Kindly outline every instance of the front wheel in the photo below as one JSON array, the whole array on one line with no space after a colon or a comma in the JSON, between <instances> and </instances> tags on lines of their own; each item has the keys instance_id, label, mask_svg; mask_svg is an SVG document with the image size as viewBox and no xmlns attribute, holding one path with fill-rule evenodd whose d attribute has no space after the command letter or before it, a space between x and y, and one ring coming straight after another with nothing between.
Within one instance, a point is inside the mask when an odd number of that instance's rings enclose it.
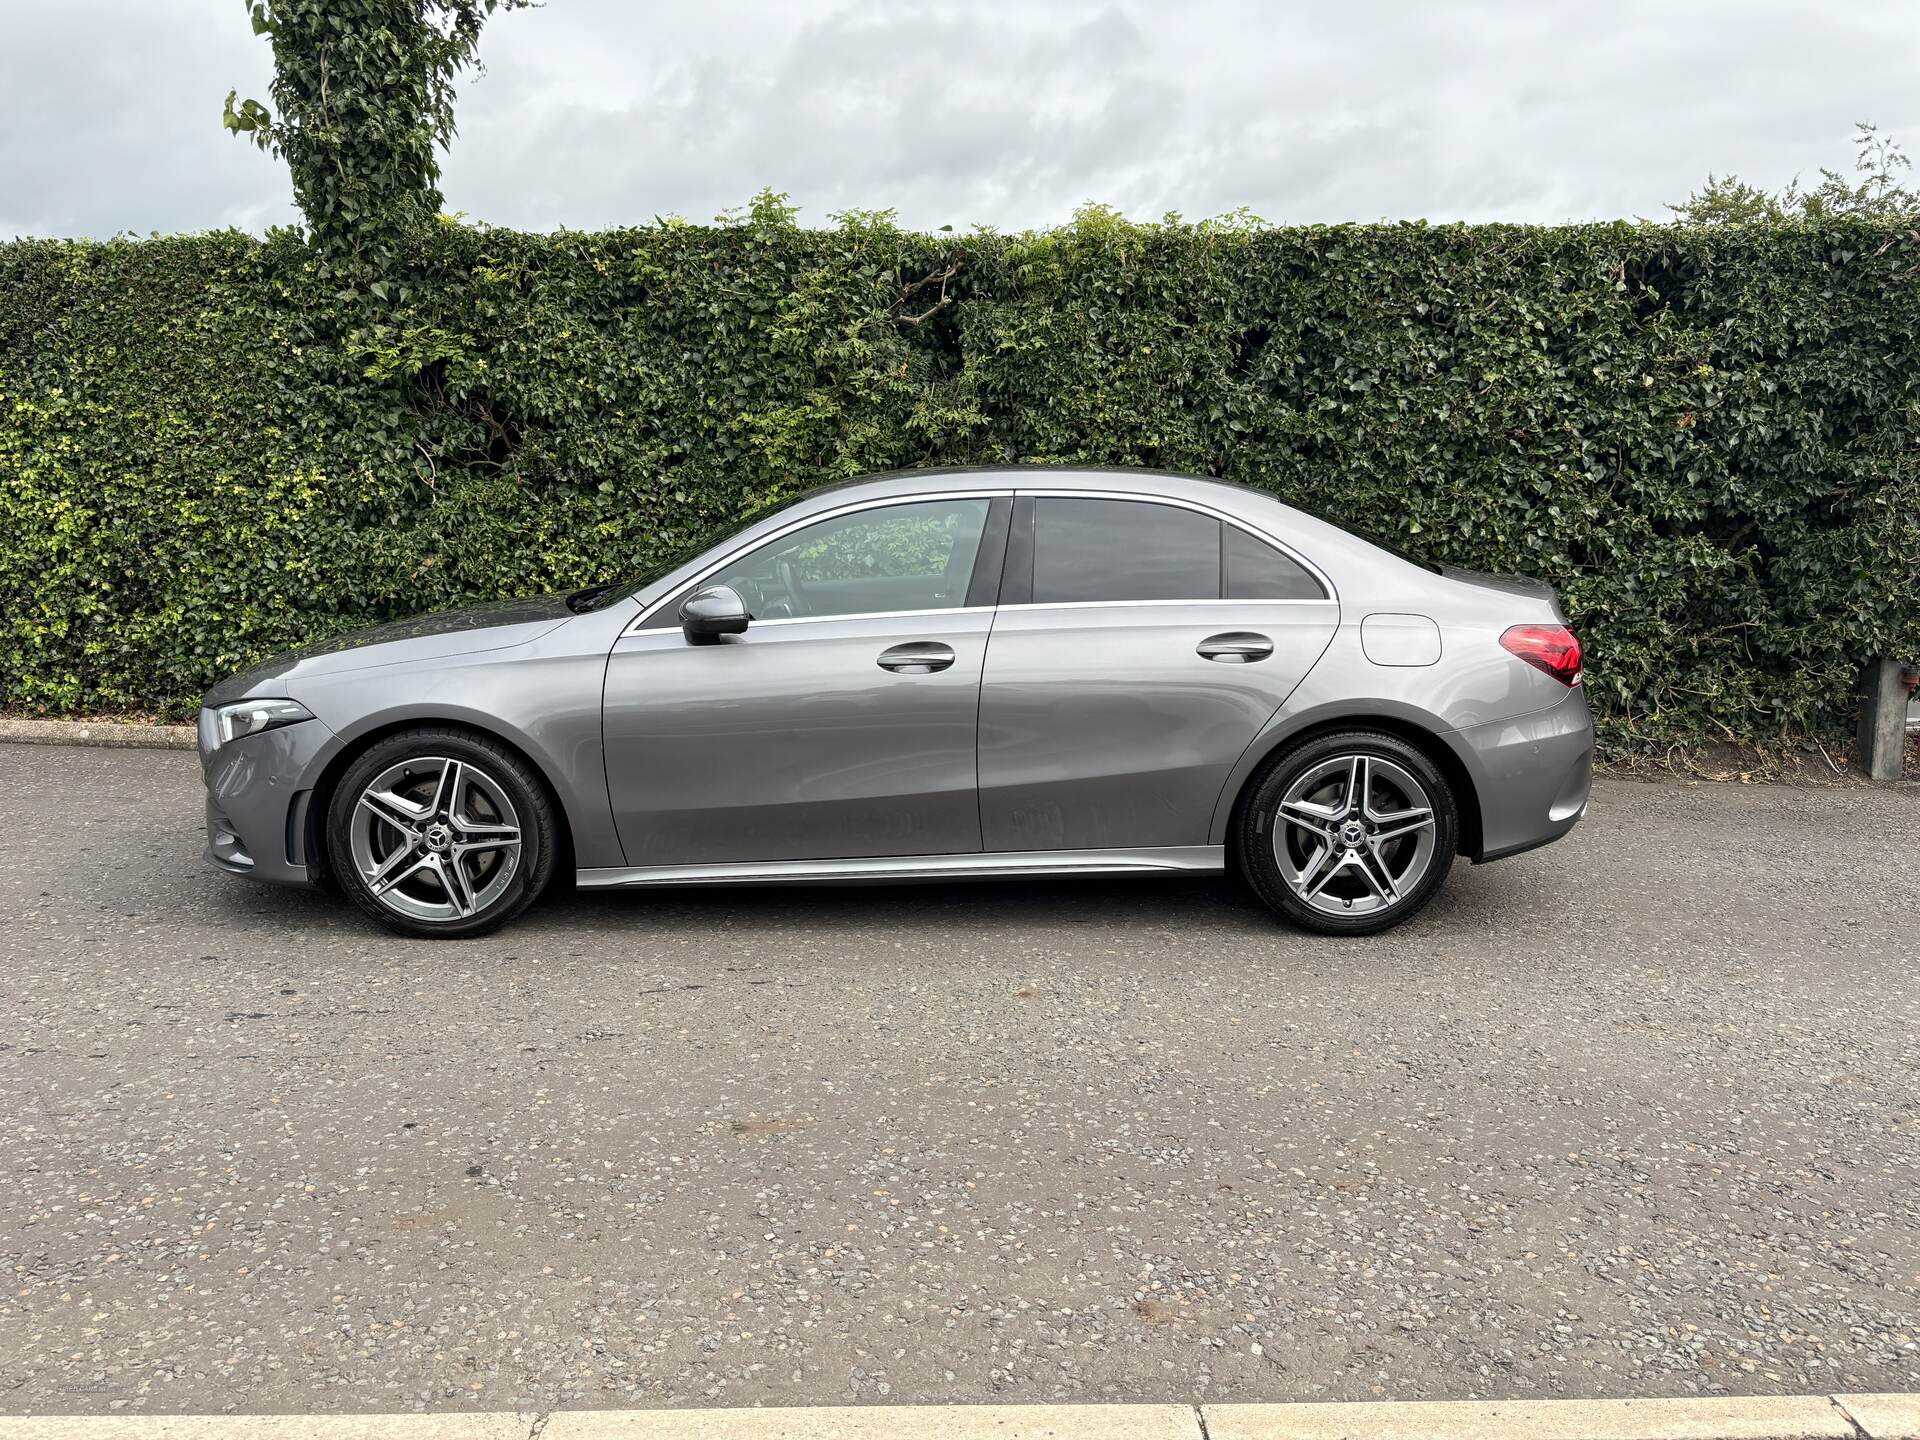
<instances>
[{"instance_id":1,"label":"front wheel","mask_svg":"<svg viewBox=\"0 0 1920 1440\"><path fill-rule=\"evenodd\" d=\"M334 791L327 820L328 854L333 875L357 906L389 928L416 938L466 938L490 932L525 909L548 885L554 865L556 824L544 787L518 757L480 734L435 726L405 731L376 743L349 768Z\"/></svg>"},{"instance_id":2,"label":"front wheel","mask_svg":"<svg viewBox=\"0 0 1920 1440\"><path fill-rule=\"evenodd\" d=\"M1268 906L1303 928L1327 935L1375 934L1405 921L1427 904L1446 876L1457 845L1458 823L1454 800L1443 776L1421 751L1396 735L1358 730L1318 737L1281 753L1256 777L1242 810L1237 838L1240 865L1250 885Z\"/></svg>"}]
</instances>

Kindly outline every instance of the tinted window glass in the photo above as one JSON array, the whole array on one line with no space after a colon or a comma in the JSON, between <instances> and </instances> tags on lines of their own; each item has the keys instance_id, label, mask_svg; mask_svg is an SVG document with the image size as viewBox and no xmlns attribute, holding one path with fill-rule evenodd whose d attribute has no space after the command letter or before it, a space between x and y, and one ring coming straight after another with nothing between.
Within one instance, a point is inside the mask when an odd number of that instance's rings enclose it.
<instances>
[{"instance_id":1,"label":"tinted window glass","mask_svg":"<svg viewBox=\"0 0 1920 1440\"><path fill-rule=\"evenodd\" d=\"M1288 556L1232 525L1225 526L1225 554L1226 564L1225 597L1232 599L1324 599L1324 589L1304 568Z\"/></svg>"},{"instance_id":2,"label":"tinted window glass","mask_svg":"<svg viewBox=\"0 0 1920 1440\"><path fill-rule=\"evenodd\" d=\"M702 583L731 585L739 591L755 619L827 616L960 607L964 603L990 502L983 497L902 504L871 509L822 521L768 543Z\"/></svg>"},{"instance_id":3,"label":"tinted window glass","mask_svg":"<svg viewBox=\"0 0 1920 1440\"><path fill-rule=\"evenodd\" d=\"M1038 603L1144 600L1214 599L1220 596L1220 521L1192 511L1144 502L1039 497L1034 504L1033 602Z\"/></svg>"}]
</instances>

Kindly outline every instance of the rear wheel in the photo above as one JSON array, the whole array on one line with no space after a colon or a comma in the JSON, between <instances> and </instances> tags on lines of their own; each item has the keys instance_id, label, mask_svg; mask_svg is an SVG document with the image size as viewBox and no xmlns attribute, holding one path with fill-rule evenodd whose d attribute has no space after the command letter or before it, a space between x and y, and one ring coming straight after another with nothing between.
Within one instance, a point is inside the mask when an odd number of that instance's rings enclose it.
<instances>
[{"instance_id":1,"label":"rear wheel","mask_svg":"<svg viewBox=\"0 0 1920 1440\"><path fill-rule=\"evenodd\" d=\"M1458 820L1453 797L1441 773L1415 745L1383 732L1359 730L1317 737L1281 753L1254 780L1239 820L1238 851L1245 878L1266 904L1301 927L1324 934L1357 935L1377 933L1405 921L1425 905L1443 882L1457 846Z\"/></svg>"},{"instance_id":2,"label":"rear wheel","mask_svg":"<svg viewBox=\"0 0 1920 1440\"><path fill-rule=\"evenodd\" d=\"M330 867L346 894L366 913L397 932L416 937L463 938L490 932L522 911L547 887L554 865L556 824L546 791L522 760L486 737L462 730L423 727L397 734L375 744L350 767L336 788L329 809L327 838Z\"/></svg>"}]
</instances>

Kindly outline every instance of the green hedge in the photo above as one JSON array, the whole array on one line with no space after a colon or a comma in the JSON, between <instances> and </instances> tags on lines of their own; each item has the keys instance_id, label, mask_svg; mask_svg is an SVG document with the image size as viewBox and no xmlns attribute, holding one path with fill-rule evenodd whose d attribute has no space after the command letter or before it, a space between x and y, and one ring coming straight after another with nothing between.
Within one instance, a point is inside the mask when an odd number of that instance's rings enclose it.
<instances>
[{"instance_id":1,"label":"green hedge","mask_svg":"<svg viewBox=\"0 0 1920 1440\"><path fill-rule=\"evenodd\" d=\"M1096 209L1045 235L922 236L867 215L810 231L769 198L730 224L539 236L441 223L379 295L327 294L298 234L0 244L0 709L47 713L131 710L186 714L204 685L253 657L354 625L471 599L589 583L629 569L748 505L850 474L926 464L1028 461L1123 463L1221 475L1458 564L1543 575L1561 588L1589 646L1591 695L1611 743L1770 736L1843 727L1859 661L1888 650L1920 654L1920 240L1899 228L1847 221L1752 228L1133 225Z\"/></svg>"}]
</instances>

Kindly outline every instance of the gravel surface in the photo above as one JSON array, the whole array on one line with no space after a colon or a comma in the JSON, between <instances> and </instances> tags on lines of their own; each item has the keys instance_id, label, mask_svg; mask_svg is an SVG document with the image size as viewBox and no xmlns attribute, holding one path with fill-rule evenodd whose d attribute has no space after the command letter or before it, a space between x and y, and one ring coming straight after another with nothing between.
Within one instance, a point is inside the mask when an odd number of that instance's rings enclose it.
<instances>
[{"instance_id":1,"label":"gravel surface","mask_svg":"<svg viewBox=\"0 0 1920 1440\"><path fill-rule=\"evenodd\" d=\"M1908 1390L1920 1382L1920 788L1807 790L1601 782L1591 819L1559 846L1454 877L1428 913L1387 938L1343 943L1287 931L1224 882L1163 881L564 896L485 942L410 944L371 929L338 900L254 886L201 868L199 774L188 754L0 746L0 978L8 1013L0 1039L0 1411L346 1410L841 1402L1386 1399Z\"/></svg>"}]
</instances>

